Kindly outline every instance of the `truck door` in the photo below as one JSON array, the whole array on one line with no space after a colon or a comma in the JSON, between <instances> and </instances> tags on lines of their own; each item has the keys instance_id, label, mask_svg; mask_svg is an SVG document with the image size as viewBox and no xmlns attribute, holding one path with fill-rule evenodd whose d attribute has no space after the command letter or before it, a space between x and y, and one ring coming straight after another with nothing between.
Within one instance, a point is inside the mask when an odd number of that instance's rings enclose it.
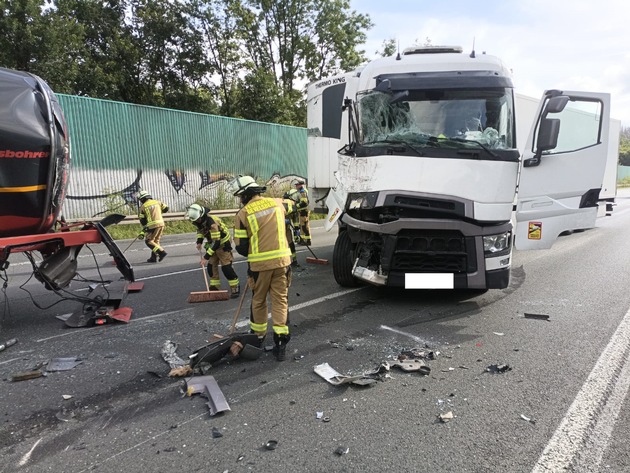
<instances>
[{"instance_id":1,"label":"truck door","mask_svg":"<svg viewBox=\"0 0 630 473\"><path fill-rule=\"evenodd\" d=\"M600 93L546 91L539 106L536 123L534 123L523 152L516 205L515 245L518 250L550 248L561 233L569 231L594 227L598 209L597 204L604 177L608 150L610 111L610 94Z\"/></svg>"}]
</instances>

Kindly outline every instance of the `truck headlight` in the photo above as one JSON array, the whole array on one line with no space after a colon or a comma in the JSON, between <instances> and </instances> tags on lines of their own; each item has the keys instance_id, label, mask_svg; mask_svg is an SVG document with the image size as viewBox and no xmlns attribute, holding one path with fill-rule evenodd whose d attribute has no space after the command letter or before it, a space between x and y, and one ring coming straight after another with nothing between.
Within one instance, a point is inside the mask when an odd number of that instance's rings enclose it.
<instances>
[{"instance_id":1,"label":"truck headlight","mask_svg":"<svg viewBox=\"0 0 630 473\"><path fill-rule=\"evenodd\" d=\"M350 193L348 196L347 210L360 209L371 209L375 207L376 201L378 196L378 192L371 192L367 193Z\"/></svg>"},{"instance_id":2,"label":"truck headlight","mask_svg":"<svg viewBox=\"0 0 630 473\"><path fill-rule=\"evenodd\" d=\"M508 231L503 233L494 235L483 236L484 250L485 253L495 253L500 252L506 250L510 248L511 240L511 233L512 232Z\"/></svg>"}]
</instances>

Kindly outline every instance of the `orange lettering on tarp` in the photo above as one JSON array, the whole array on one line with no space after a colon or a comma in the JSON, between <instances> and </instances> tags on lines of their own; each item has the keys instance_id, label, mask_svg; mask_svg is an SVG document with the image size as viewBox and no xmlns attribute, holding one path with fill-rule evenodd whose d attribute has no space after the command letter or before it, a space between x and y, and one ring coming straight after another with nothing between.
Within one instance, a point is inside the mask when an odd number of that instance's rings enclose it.
<instances>
[{"instance_id":1,"label":"orange lettering on tarp","mask_svg":"<svg viewBox=\"0 0 630 473\"><path fill-rule=\"evenodd\" d=\"M49 158L49 152L41 151L34 151L24 150L18 151L5 149L5 150L0 149L0 158L17 158L32 159Z\"/></svg>"}]
</instances>

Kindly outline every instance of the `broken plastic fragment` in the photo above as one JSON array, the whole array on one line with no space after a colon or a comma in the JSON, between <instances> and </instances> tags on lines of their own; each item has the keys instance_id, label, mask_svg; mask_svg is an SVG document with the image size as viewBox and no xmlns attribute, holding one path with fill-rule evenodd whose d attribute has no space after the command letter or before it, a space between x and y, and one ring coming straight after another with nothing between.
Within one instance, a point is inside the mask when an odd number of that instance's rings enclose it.
<instances>
[{"instance_id":1,"label":"broken plastic fragment","mask_svg":"<svg viewBox=\"0 0 630 473\"><path fill-rule=\"evenodd\" d=\"M223 435L217 427L213 427L212 430L212 437L215 438L219 438L223 437Z\"/></svg>"},{"instance_id":2,"label":"broken plastic fragment","mask_svg":"<svg viewBox=\"0 0 630 473\"><path fill-rule=\"evenodd\" d=\"M454 417L454 416L451 410L449 412L442 414L438 415L439 420L444 423L446 423L453 419Z\"/></svg>"},{"instance_id":3,"label":"broken plastic fragment","mask_svg":"<svg viewBox=\"0 0 630 473\"><path fill-rule=\"evenodd\" d=\"M527 318L542 320L549 321L550 315L540 314L524 313L524 317Z\"/></svg>"},{"instance_id":4,"label":"broken plastic fragment","mask_svg":"<svg viewBox=\"0 0 630 473\"><path fill-rule=\"evenodd\" d=\"M533 424L535 424L535 420L532 419L522 414L519 416L524 420Z\"/></svg>"},{"instance_id":5,"label":"broken plastic fragment","mask_svg":"<svg viewBox=\"0 0 630 473\"><path fill-rule=\"evenodd\" d=\"M264 448L268 450L274 450L276 449L278 445L278 441L276 440L269 440L264 444Z\"/></svg>"},{"instance_id":6,"label":"broken plastic fragment","mask_svg":"<svg viewBox=\"0 0 630 473\"><path fill-rule=\"evenodd\" d=\"M510 366L506 364L501 364L503 365L491 365L486 368L486 371L492 373L503 373L512 370Z\"/></svg>"},{"instance_id":7,"label":"broken plastic fragment","mask_svg":"<svg viewBox=\"0 0 630 473\"><path fill-rule=\"evenodd\" d=\"M322 419L324 413L320 411L319 410L316 414L316 418L318 419Z\"/></svg>"},{"instance_id":8,"label":"broken plastic fragment","mask_svg":"<svg viewBox=\"0 0 630 473\"><path fill-rule=\"evenodd\" d=\"M349 453L349 447L341 446L340 446L335 450L335 454L341 456L346 454Z\"/></svg>"},{"instance_id":9,"label":"broken plastic fragment","mask_svg":"<svg viewBox=\"0 0 630 473\"><path fill-rule=\"evenodd\" d=\"M54 358L49 361L47 365L46 370L50 372L57 371L62 371L69 370L74 368L82 362L75 357L70 357L66 358Z\"/></svg>"}]
</instances>

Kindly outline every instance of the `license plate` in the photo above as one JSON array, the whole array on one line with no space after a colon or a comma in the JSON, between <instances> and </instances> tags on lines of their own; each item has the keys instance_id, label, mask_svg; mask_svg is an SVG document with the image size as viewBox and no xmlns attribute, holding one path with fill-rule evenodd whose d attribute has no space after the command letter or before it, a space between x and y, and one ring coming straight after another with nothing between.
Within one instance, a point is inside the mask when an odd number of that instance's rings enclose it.
<instances>
[{"instance_id":1,"label":"license plate","mask_svg":"<svg viewBox=\"0 0 630 473\"><path fill-rule=\"evenodd\" d=\"M405 289L454 289L454 275L451 273L405 273Z\"/></svg>"}]
</instances>

